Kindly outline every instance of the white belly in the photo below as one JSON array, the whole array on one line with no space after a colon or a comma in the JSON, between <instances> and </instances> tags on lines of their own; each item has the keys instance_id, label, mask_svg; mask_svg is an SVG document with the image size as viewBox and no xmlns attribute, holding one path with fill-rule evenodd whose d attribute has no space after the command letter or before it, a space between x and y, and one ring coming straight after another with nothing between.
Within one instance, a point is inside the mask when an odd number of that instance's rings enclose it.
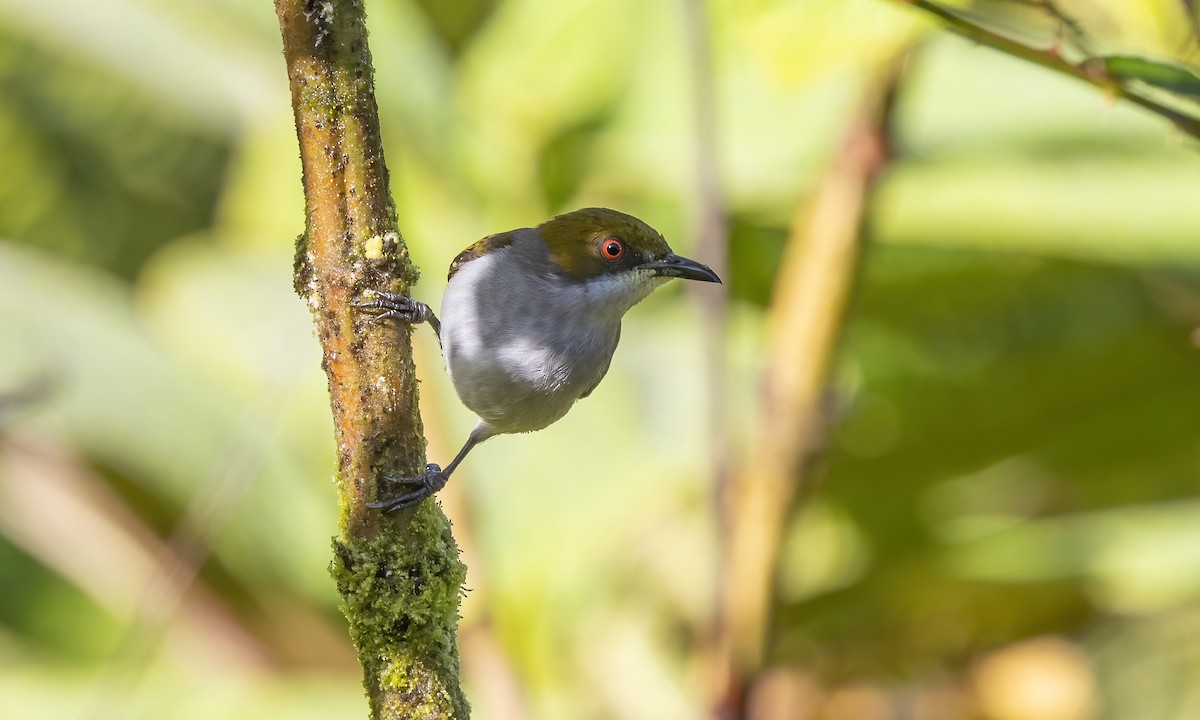
<instances>
[{"instance_id":1,"label":"white belly","mask_svg":"<svg viewBox=\"0 0 1200 720\"><path fill-rule=\"evenodd\" d=\"M577 294L583 291L547 277L526 277L495 266L496 256L484 256L463 265L448 283L441 310L443 354L448 372L461 401L491 427L494 433L527 432L544 428L567 413L576 400L597 384L607 370L619 333L619 317L602 322L590 316Z\"/></svg>"}]
</instances>

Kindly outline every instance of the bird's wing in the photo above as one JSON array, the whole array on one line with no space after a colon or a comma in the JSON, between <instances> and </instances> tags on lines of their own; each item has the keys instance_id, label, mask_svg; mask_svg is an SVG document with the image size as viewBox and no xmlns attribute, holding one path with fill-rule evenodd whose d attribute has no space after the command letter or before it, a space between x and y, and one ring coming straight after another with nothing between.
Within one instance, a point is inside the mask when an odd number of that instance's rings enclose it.
<instances>
[{"instance_id":1,"label":"bird's wing","mask_svg":"<svg viewBox=\"0 0 1200 720\"><path fill-rule=\"evenodd\" d=\"M509 231L488 236L471 245L455 257L450 265L447 280L453 277L463 265L492 251L509 245L516 239L516 231Z\"/></svg>"},{"instance_id":2,"label":"bird's wing","mask_svg":"<svg viewBox=\"0 0 1200 720\"><path fill-rule=\"evenodd\" d=\"M596 378L592 384L579 396L579 399L587 398L596 388L607 373L611 363L612 354L610 353L608 357L600 368ZM613 345L614 351L620 337L621 326L618 325Z\"/></svg>"}]
</instances>

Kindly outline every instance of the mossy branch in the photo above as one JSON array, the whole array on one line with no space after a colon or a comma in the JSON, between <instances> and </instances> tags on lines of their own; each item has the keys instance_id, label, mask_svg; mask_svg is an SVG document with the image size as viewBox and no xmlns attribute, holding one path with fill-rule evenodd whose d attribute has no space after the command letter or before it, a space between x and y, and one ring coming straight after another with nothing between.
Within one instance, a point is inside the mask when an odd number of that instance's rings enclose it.
<instances>
[{"instance_id":1,"label":"mossy branch","mask_svg":"<svg viewBox=\"0 0 1200 720\"><path fill-rule=\"evenodd\" d=\"M341 536L334 541L333 572L362 665L372 718L465 718L469 712L459 684L455 630L465 572L447 520L433 501L388 516L365 506L388 492L382 481L384 474L416 474L425 467L425 444L419 412L409 330L385 326L356 313L351 303L369 288L405 293L418 277L398 229L382 147L362 0L276 0L301 155L306 206L306 231L297 241L295 287L311 308L329 382L337 451L336 483L341 509Z\"/></svg>"}]
</instances>

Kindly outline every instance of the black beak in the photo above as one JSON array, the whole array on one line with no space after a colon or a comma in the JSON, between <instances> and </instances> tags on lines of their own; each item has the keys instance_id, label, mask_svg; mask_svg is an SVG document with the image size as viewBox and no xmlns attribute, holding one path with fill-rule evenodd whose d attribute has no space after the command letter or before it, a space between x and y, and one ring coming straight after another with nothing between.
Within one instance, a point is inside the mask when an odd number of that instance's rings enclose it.
<instances>
[{"instance_id":1,"label":"black beak","mask_svg":"<svg viewBox=\"0 0 1200 720\"><path fill-rule=\"evenodd\" d=\"M652 270L656 276L670 277L707 282L722 283L721 279L709 267L690 259L670 253L660 259L644 263L641 267Z\"/></svg>"}]
</instances>

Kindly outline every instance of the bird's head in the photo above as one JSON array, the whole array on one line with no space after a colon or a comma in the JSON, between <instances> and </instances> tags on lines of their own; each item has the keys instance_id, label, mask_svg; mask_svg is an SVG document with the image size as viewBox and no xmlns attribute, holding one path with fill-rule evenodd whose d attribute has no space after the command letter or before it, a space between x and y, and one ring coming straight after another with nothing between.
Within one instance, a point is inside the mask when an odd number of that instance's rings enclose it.
<instances>
[{"instance_id":1,"label":"bird's head","mask_svg":"<svg viewBox=\"0 0 1200 720\"><path fill-rule=\"evenodd\" d=\"M661 234L636 217L607 208L585 208L558 215L536 228L548 247L551 260L564 276L578 282L599 281L606 285L623 286L634 292L643 288L642 297L667 279L677 278L720 283L720 278L707 266L673 253Z\"/></svg>"}]
</instances>

